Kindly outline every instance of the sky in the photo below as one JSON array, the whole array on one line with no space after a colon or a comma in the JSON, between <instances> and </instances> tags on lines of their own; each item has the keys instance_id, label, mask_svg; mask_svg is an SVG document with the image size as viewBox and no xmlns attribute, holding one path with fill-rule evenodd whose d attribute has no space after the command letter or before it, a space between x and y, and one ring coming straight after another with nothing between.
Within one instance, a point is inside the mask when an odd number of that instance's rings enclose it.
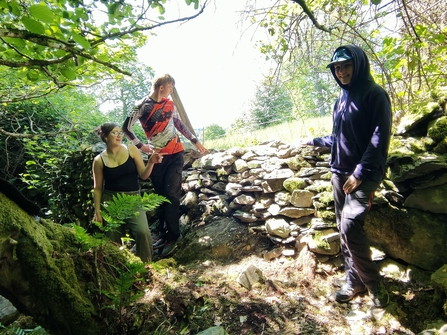
<instances>
[{"instance_id":1,"label":"sky","mask_svg":"<svg viewBox=\"0 0 447 335\"><path fill-rule=\"evenodd\" d=\"M155 31L158 36L150 36L146 46L140 50L139 60L154 69L156 76L168 73L172 75L176 82L176 88L190 121L195 129L217 124L224 128L228 128L249 106L254 96L256 86L268 72L270 64L265 58L255 47L255 43L264 32L250 27L248 23L241 23L239 12L245 9L245 0L212 0L201 15L191 21L164 26ZM166 17L170 19L197 13L182 0L171 1L166 6Z\"/></svg>"}]
</instances>

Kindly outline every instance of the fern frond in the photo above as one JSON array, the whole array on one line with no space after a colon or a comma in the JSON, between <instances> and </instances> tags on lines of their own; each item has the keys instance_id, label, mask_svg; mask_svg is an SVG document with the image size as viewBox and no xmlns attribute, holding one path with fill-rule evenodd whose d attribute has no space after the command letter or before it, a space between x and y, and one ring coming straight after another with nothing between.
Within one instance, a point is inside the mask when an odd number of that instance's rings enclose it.
<instances>
[{"instance_id":1,"label":"fern frond","mask_svg":"<svg viewBox=\"0 0 447 335\"><path fill-rule=\"evenodd\" d=\"M104 236L105 235L99 235L92 236L82 227L78 225L74 224L72 227L74 231L74 235L77 241L82 245L84 250L88 250L88 249L97 247L105 243Z\"/></svg>"},{"instance_id":2,"label":"fern frond","mask_svg":"<svg viewBox=\"0 0 447 335\"><path fill-rule=\"evenodd\" d=\"M166 197L153 193L147 194L149 193L144 193L142 199L142 204L144 209L148 211L152 210L156 208L164 202L166 202L170 203L170 202Z\"/></svg>"},{"instance_id":3,"label":"fern frond","mask_svg":"<svg viewBox=\"0 0 447 335\"><path fill-rule=\"evenodd\" d=\"M108 224L103 229L107 231L117 228L126 221L125 220L138 215L140 209L148 211L157 208L162 202L169 202L168 198L155 194L150 194L144 193L144 196L136 195L131 195L122 193L118 193L112 197L112 200L104 204L101 213L103 217Z\"/></svg>"}]
</instances>

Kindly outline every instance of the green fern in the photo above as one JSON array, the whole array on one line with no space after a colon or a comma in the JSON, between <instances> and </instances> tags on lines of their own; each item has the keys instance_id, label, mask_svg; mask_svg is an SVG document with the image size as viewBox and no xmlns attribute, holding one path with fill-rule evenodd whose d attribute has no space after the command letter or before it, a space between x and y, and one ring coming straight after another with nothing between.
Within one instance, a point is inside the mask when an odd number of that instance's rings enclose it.
<instances>
[{"instance_id":1,"label":"green fern","mask_svg":"<svg viewBox=\"0 0 447 335\"><path fill-rule=\"evenodd\" d=\"M105 243L107 240L104 234L110 231L115 230L125 223L125 220L137 215L141 209L148 211L156 208L164 202L169 202L169 200L162 196L155 194L133 195L118 193L112 197L111 201L105 203L101 212L102 217L106 223L105 225L99 222L93 222L101 231L101 233L95 233L92 237L83 227L76 225L71 225L75 233L75 237L83 246L85 250L98 247Z\"/></svg>"},{"instance_id":2,"label":"green fern","mask_svg":"<svg viewBox=\"0 0 447 335\"><path fill-rule=\"evenodd\" d=\"M100 228L101 232L96 233L92 236L82 227L77 225L73 225L74 233L75 237L83 247L89 249L94 247L95 257L95 268L99 273L97 261L97 249L108 240L105 233L117 228L124 223L128 219L138 214L141 209L148 211L154 209L164 202L169 202L165 197L155 194L145 194L142 196L138 195L118 194L114 195L111 201L104 203L101 214L106 224L104 225L98 221L93 223ZM133 263L128 262L124 270L114 267L119 276L115 280L112 290L108 291L101 289L101 283L98 278L98 285L99 291L110 299L111 303L105 307L118 311L120 321L123 322L124 309L140 298L145 292L134 288L136 281L141 280L141 274L147 272L144 263L137 262ZM131 239L127 236L122 239L124 245Z\"/></svg>"},{"instance_id":3,"label":"green fern","mask_svg":"<svg viewBox=\"0 0 447 335\"><path fill-rule=\"evenodd\" d=\"M149 193L151 194L144 193L142 199L141 199L143 207L147 212L156 208L164 202L166 202L171 203L168 199L163 196L153 193Z\"/></svg>"},{"instance_id":4,"label":"green fern","mask_svg":"<svg viewBox=\"0 0 447 335\"><path fill-rule=\"evenodd\" d=\"M105 307L117 310L121 310L121 308L125 307L130 305L141 297L145 292L137 290L137 291L131 290L136 281L140 278L142 273L146 273L147 271L144 263L132 263L128 262L126 265L126 271L122 271L117 267L113 266L118 273L118 277L115 280L113 287L113 290L107 291L102 291L102 293L108 297L111 301L110 305Z\"/></svg>"},{"instance_id":5,"label":"green fern","mask_svg":"<svg viewBox=\"0 0 447 335\"><path fill-rule=\"evenodd\" d=\"M4 329L4 331L0 330L0 334L11 335L25 335L29 334L34 335L46 335L48 334L45 329L41 328L43 327L38 326L33 329L21 329L20 327L11 325L7 327L3 325L0 322L0 329Z\"/></svg>"},{"instance_id":6,"label":"green fern","mask_svg":"<svg viewBox=\"0 0 447 335\"><path fill-rule=\"evenodd\" d=\"M74 229L75 237L81 244L85 250L98 247L103 244L107 242L106 241L104 234L95 234L92 236L82 227L75 224L73 224L72 228Z\"/></svg>"},{"instance_id":7,"label":"green fern","mask_svg":"<svg viewBox=\"0 0 447 335\"><path fill-rule=\"evenodd\" d=\"M125 220L138 215L140 209L148 211L156 208L164 202L169 202L169 200L162 196L153 193L149 194L145 193L143 196L137 195L131 195L119 193L112 197L112 201L106 202L103 206L103 210L100 211L103 218L107 223L105 226L99 225L98 227L107 232L119 228L125 221Z\"/></svg>"}]
</instances>

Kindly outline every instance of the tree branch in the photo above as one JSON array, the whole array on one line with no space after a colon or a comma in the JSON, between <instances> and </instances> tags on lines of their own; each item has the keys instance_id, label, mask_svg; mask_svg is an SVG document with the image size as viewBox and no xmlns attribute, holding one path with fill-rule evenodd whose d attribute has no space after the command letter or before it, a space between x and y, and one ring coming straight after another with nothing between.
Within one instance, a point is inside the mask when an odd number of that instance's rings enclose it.
<instances>
[{"instance_id":1,"label":"tree branch","mask_svg":"<svg viewBox=\"0 0 447 335\"><path fill-rule=\"evenodd\" d=\"M407 17L408 17L408 21L415 36L419 43L421 40L418 34L417 33L415 28L410 17L405 0L401 0L403 5L403 7Z\"/></svg>"},{"instance_id":2,"label":"tree branch","mask_svg":"<svg viewBox=\"0 0 447 335\"><path fill-rule=\"evenodd\" d=\"M5 41L2 37L16 38L26 40L40 45L62 50L69 54L59 58L50 60L32 59L28 56L24 55L16 50L21 56L30 59L27 61L16 62L0 58L0 65L3 65L14 68L37 66L42 67L62 63L72 58L76 55L85 58L114 70L125 75L131 75L128 71L121 70L120 68L110 63L98 59L71 44L58 41L53 38L39 35L23 30L18 30L14 29L10 30L0 29L0 38L4 43L13 48L10 44Z\"/></svg>"},{"instance_id":3,"label":"tree branch","mask_svg":"<svg viewBox=\"0 0 447 335\"><path fill-rule=\"evenodd\" d=\"M327 28L324 26L318 23L318 22L313 13L308 7L305 1L303 0L291 0L291 1L296 3L301 7L303 11L309 18L312 22L314 26L318 29L328 33L332 33L330 32L334 29Z\"/></svg>"},{"instance_id":4,"label":"tree branch","mask_svg":"<svg viewBox=\"0 0 447 335\"><path fill-rule=\"evenodd\" d=\"M12 133L5 130L1 127L0 128L0 133L4 135L9 137L22 138L32 138L38 136L55 136L68 133L77 132L77 131L73 129L69 130L55 132L47 133L36 133L28 134L30 133L25 134L21 133Z\"/></svg>"},{"instance_id":5,"label":"tree branch","mask_svg":"<svg viewBox=\"0 0 447 335\"><path fill-rule=\"evenodd\" d=\"M119 32L113 34L109 34L94 41L89 43L93 46L104 42L107 40L121 37L132 34L136 32L147 31L161 27L165 25L181 22L186 22L191 20L197 17L202 14L209 1L205 1L205 2L199 11L195 14L191 16L181 18L174 20L159 22L151 26L145 27L135 27L135 28Z\"/></svg>"},{"instance_id":6,"label":"tree branch","mask_svg":"<svg viewBox=\"0 0 447 335\"><path fill-rule=\"evenodd\" d=\"M75 56L83 57L97 63L105 66L119 73L126 75L131 75L129 71L125 71L114 65L108 62L103 61L92 56L83 49L77 47L74 43L61 40L49 36L32 33L26 30L15 29L0 29L0 37L3 42L13 49L13 47L3 39L4 37L24 40L47 47L67 52L69 55L60 58L48 60L34 59L19 53L23 57L29 58L29 61L21 61L17 62L0 58L0 64L8 67L15 68L37 66L41 67L56 64L62 63ZM197 13L191 16L185 17L179 19L162 22L148 26L142 26L113 33L103 36L94 40L89 41L90 45L94 47L105 42L105 41L131 35L136 32L140 32L147 31L178 22L187 22L197 17L202 14L209 1L205 2ZM18 52L15 47L14 50Z\"/></svg>"}]
</instances>

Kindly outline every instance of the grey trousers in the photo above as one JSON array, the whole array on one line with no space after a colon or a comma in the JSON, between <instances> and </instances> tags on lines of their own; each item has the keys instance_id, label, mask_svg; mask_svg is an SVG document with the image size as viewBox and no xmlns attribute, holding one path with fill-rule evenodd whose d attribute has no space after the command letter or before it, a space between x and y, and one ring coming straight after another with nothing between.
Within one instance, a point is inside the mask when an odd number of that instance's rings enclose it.
<instances>
[{"instance_id":1,"label":"grey trousers","mask_svg":"<svg viewBox=\"0 0 447 335\"><path fill-rule=\"evenodd\" d=\"M139 210L138 216L133 217L127 220L125 225L123 224L120 229L109 232L107 235L113 242L121 243L121 239L125 234L126 225L130 229L132 236L135 240L135 244L136 250L135 254L144 262L150 262L152 259L152 238L150 230L148 224L146 213L144 210ZM108 201L112 200L113 195L121 192L104 191L102 197L102 202ZM136 194L140 195L140 191L136 192L124 192L127 194Z\"/></svg>"},{"instance_id":2,"label":"grey trousers","mask_svg":"<svg viewBox=\"0 0 447 335\"><path fill-rule=\"evenodd\" d=\"M366 216L371 206L371 201L379 183L369 180L364 180L358 188L350 194L346 194L343 190L343 186L349 176L333 173L332 180L337 225L340 233L341 249L344 258L346 277L347 282L354 287L364 286L371 287L379 283L380 279L380 274L377 264L372 261L369 241L364 230L364 224Z\"/></svg>"}]
</instances>

